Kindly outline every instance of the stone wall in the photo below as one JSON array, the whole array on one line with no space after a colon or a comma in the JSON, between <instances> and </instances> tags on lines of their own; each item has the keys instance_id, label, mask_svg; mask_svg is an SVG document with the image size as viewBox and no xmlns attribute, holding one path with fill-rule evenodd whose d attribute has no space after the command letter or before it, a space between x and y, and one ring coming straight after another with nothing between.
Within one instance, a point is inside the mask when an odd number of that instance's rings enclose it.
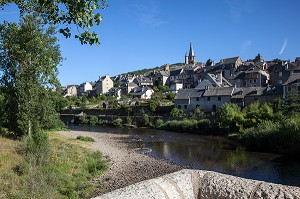
<instances>
[{"instance_id":1,"label":"stone wall","mask_svg":"<svg viewBox=\"0 0 300 199\"><path fill-rule=\"evenodd\" d=\"M299 199L300 197L300 187L287 186L260 181L241 178L209 171L197 170L182 170L177 172L153 179L137 183L114 191L95 198L96 199L142 199L146 198L169 199L192 199L196 198L203 199L248 199L265 198L271 199L280 198Z\"/></svg>"}]
</instances>

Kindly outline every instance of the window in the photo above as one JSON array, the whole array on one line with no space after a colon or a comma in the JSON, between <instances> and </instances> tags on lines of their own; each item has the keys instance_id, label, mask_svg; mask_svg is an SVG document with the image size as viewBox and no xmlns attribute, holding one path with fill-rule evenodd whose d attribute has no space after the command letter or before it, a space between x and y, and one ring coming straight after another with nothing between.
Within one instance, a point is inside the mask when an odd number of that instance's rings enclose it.
<instances>
[{"instance_id":1,"label":"window","mask_svg":"<svg viewBox=\"0 0 300 199\"><path fill-rule=\"evenodd\" d=\"M218 100L219 101L221 101L221 97L219 95Z\"/></svg>"},{"instance_id":2,"label":"window","mask_svg":"<svg viewBox=\"0 0 300 199\"><path fill-rule=\"evenodd\" d=\"M187 105L184 105L184 109L187 109Z\"/></svg>"},{"instance_id":3,"label":"window","mask_svg":"<svg viewBox=\"0 0 300 199\"><path fill-rule=\"evenodd\" d=\"M207 101L210 101L210 97L207 97Z\"/></svg>"},{"instance_id":4,"label":"window","mask_svg":"<svg viewBox=\"0 0 300 199\"><path fill-rule=\"evenodd\" d=\"M178 109L181 109L181 105L178 105Z\"/></svg>"},{"instance_id":5,"label":"window","mask_svg":"<svg viewBox=\"0 0 300 199\"><path fill-rule=\"evenodd\" d=\"M196 101L199 101L200 98L198 97L197 96Z\"/></svg>"},{"instance_id":6,"label":"window","mask_svg":"<svg viewBox=\"0 0 300 199\"><path fill-rule=\"evenodd\" d=\"M298 88L298 92L300 92L300 86L296 87Z\"/></svg>"},{"instance_id":7,"label":"window","mask_svg":"<svg viewBox=\"0 0 300 199\"><path fill-rule=\"evenodd\" d=\"M254 79L253 82L256 83L256 79Z\"/></svg>"},{"instance_id":8,"label":"window","mask_svg":"<svg viewBox=\"0 0 300 199\"><path fill-rule=\"evenodd\" d=\"M291 87L287 87L287 90L290 92L291 91Z\"/></svg>"},{"instance_id":9,"label":"window","mask_svg":"<svg viewBox=\"0 0 300 199\"><path fill-rule=\"evenodd\" d=\"M279 84L282 84L282 80L279 80Z\"/></svg>"},{"instance_id":10,"label":"window","mask_svg":"<svg viewBox=\"0 0 300 199\"><path fill-rule=\"evenodd\" d=\"M279 72L279 77L282 77L282 72Z\"/></svg>"}]
</instances>

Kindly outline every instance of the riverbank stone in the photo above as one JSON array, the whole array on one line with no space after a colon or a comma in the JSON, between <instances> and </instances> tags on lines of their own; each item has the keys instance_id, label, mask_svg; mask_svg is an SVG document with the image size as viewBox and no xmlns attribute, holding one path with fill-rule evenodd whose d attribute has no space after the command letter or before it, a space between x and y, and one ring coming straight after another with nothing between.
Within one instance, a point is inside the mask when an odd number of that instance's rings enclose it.
<instances>
[{"instance_id":1,"label":"riverbank stone","mask_svg":"<svg viewBox=\"0 0 300 199\"><path fill-rule=\"evenodd\" d=\"M185 169L183 170L153 179L137 183L111 192L95 198L96 199L142 199L146 198L169 199L193 199L197 198L206 199L250 199L258 198L273 199L300 199L300 188L298 187L288 186L247 179L228 175L210 171Z\"/></svg>"}]
</instances>

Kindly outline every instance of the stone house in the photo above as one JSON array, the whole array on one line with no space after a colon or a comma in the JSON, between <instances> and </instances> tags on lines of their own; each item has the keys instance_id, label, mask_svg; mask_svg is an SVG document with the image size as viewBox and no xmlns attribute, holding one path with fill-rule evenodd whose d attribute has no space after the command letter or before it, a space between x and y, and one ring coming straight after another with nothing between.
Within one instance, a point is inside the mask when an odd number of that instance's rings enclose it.
<instances>
[{"instance_id":1,"label":"stone house","mask_svg":"<svg viewBox=\"0 0 300 199\"><path fill-rule=\"evenodd\" d=\"M131 91L139 86L133 82L128 82L128 84L127 82L123 88L122 86L122 91L123 89L122 93L127 93L127 94L131 92L133 92Z\"/></svg>"},{"instance_id":2,"label":"stone house","mask_svg":"<svg viewBox=\"0 0 300 199\"><path fill-rule=\"evenodd\" d=\"M242 65L242 61L239 56L237 57L228 58L224 59L221 59L219 63L214 66L210 71L210 73L213 73L213 71L222 71L222 75L227 79L231 77L237 69L238 67Z\"/></svg>"},{"instance_id":3,"label":"stone house","mask_svg":"<svg viewBox=\"0 0 300 199\"><path fill-rule=\"evenodd\" d=\"M93 90L93 85L89 82L85 82L83 83L77 87L77 95L80 96L86 94L88 93L86 92Z\"/></svg>"},{"instance_id":4,"label":"stone house","mask_svg":"<svg viewBox=\"0 0 300 199\"><path fill-rule=\"evenodd\" d=\"M216 112L221 105L225 103L230 103L231 101L231 97L235 88L233 87L216 87L212 88L206 89L203 95L204 102L204 106L199 108L205 112Z\"/></svg>"},{"instance_id":5,"label":"stone house","mask_svg":"<svg viewBox=\"0 0 300 199\"><path fill-rule=\"evenodd\" d=\"M178 81L174 81L170 84L169 89L172 93L176 93L180 90L183 89L183 83L180 81L176 82Z\"/></svg>"},{"instance_id":6,"label":"stone house","mask_svg":"<svg viewBox=\"0 0 300 199\"><path fill-rule=\"evenodd\" d=\"M241 87L239 88L235 88L231 98L231 103L234 103L240 106L240 107L244 107L250 105L252 102L257 101L261 102L262 103L266 102L268 100L267 93L267 87Z\"/></svg>"},{"instance_id":7,"label":"stone house","mask_svg":"<svg viewBox=\"0 0 300 199\"><path fill-rule=\"evenodd\" d=\"M108 93L111 88L113 88L114 85L113 82L109 76L110 75L106 75L103 77L99 77L99 79L96 83L96 93L99 95Z\"/></svg>"},{"instance_id":8,"label":"stone house","mask_svg":"<svg viewBox=\"0 0 300 199\"><path fill-rule=\"evenodd\" d=\"M113 88L107 93L106 94L107 96L112 97L116 97L118 101L119 99L120 101L122 94L122 89L120 88Z\"/></svg>"},{"instance_id":9,"label":"stone house","mask_svg":"<svg viewBox=\"0 0 300 199\"><path fill-rule=\"evenodd\" d=\"M63 97L72 96L77 96L77 87L74 85L68 85L67 87L62 90L62 93Z\"/></svg>"},{"instance_id":10,"label":"stone house","mask_svg":"<svg viewBox=\"0 0 300 199\"><path fill-rule=\"evenodd\" d=\"M246 71L245 70L245 75L244 79L245 81L246 87L260 87L267 86L268 84L269 78L269 74L265 71L262 70L255 66L252 67Z\"/></svg>"},{"instance_id":11,"label":"stone house","mask_svg":"<svg viewBox=\"0 0 300 199\"><path fill-rule=\"evenodd\" d=\"M295 73L291 75L290 75L288 79L283 85L283 98L287 98L290 95L294 94L299 95L300 93L300 73Z\"/></svg>"},{"instance_id":12,"label":"stone house","mask_svg":"<svg viewBox=\"0 0 300 199\"><path fill-rule=\"evenodd\" d=\"M149 78L145 76L141 75L138 76L132 81L139 86L153 86L153 82L152 79Z\"/></svg>"},{"instance_id":13,"label":"stone house","mask_svg":"<svg viewBox=\"0 0 300 199\"><path fill-rule=\"evenodd\" d=\"M287 81L292 74L296 73L300 73L300 65L297 65L297 63L285 62L282 62L278 63L269 67L268 70L268 71L270 75L270 84L273 88L273 86L281 85Z\"/></svg>"},{"instance_id":14,"label":"stone house","mask_svg":"<svg viewBox=\"0 0 300 199\"><path fill-rule=\"evenodd\" d=\"M208 73L207 73L205 77L203 79L196 87L198 89L205 89L215 87L230 87L233 85L230 82L225 79L222 75L222 73L219 73L216 75Z\"/></svg>"},{"instance_id":15,"label":"stone house","mask_svg":"<svg viewBox=\"0 0 300 199\"><path fill-rule=\"evenodd\" d=\"M231 102L231 97L233 93L234 89L234 87L215 87L213 88L208 88L207 90L199 89L183 89L179 90L174 99L174 103L176 107L181 109L187 112L192 112L195 108L199 107L202 111L207 112L215 112L222 104Z\"/></svg>"},{"instance_id":16,"label":"stone house","mask_svg":"<svg viewBox=\"0 0 300 199\"><path fill-rule=\"evenodd\" d=\"M183 73L182 75L183 71L183 69L181 66L180 68L172 70L171 72L170 70L170 81L169 79L170 84L174 82L175 81L179 83L183 83Z\"/></svg>"},{"instance_id":17,"label":"stone house","mask_svg":"<svg viewBox=\"0 0 300 199\"><path fill-rule=\"evenodd\" d=\"M133 89L133 91L131 93L133 97L133 98L144 99L151 99L151 97L154 92L150 87L144 86L146 87L140 87Z\"/></svg>"},{"instance_id":18,"label":"stone house","mask_svg":"<svg viewBox=\"0 0 300 199\"><path fill-rule=\"evenodd\" d=\"M163 71L154 72L153 83L154 86L169 86L169 83L170 71L166 70L161 70Z\"/></svg>"}]
</instances>

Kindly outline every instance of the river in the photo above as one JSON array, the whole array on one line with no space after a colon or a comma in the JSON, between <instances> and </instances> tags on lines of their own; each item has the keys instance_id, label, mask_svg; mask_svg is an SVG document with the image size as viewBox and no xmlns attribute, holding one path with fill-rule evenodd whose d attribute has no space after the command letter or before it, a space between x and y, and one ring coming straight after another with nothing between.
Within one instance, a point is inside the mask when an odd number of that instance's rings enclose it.
<instances>
[{"instance_id":1,"label":"river","mask_svg":"<svg viewBox=\"0 0 300 199\"><path fill-rule=\"evenodd\" d=\"M189 168L215 171L241 177L269 182L296 186L300 186L300 160L292 157L285 157L281 155L267 153L263 153L247 151L243 146L225 137L215 136L205 136L148 129L135 129L113 128L103 128L95 126L68 126L72 130L79 131L104 132L109 133L126 134L130 135L128 140L124 141L133 143L141 149L140 151L148 151L144 149L152 149L148 155L158 159L164 159L172 162L177 165L184 166Z\"/></svg>"}]
</instances>

